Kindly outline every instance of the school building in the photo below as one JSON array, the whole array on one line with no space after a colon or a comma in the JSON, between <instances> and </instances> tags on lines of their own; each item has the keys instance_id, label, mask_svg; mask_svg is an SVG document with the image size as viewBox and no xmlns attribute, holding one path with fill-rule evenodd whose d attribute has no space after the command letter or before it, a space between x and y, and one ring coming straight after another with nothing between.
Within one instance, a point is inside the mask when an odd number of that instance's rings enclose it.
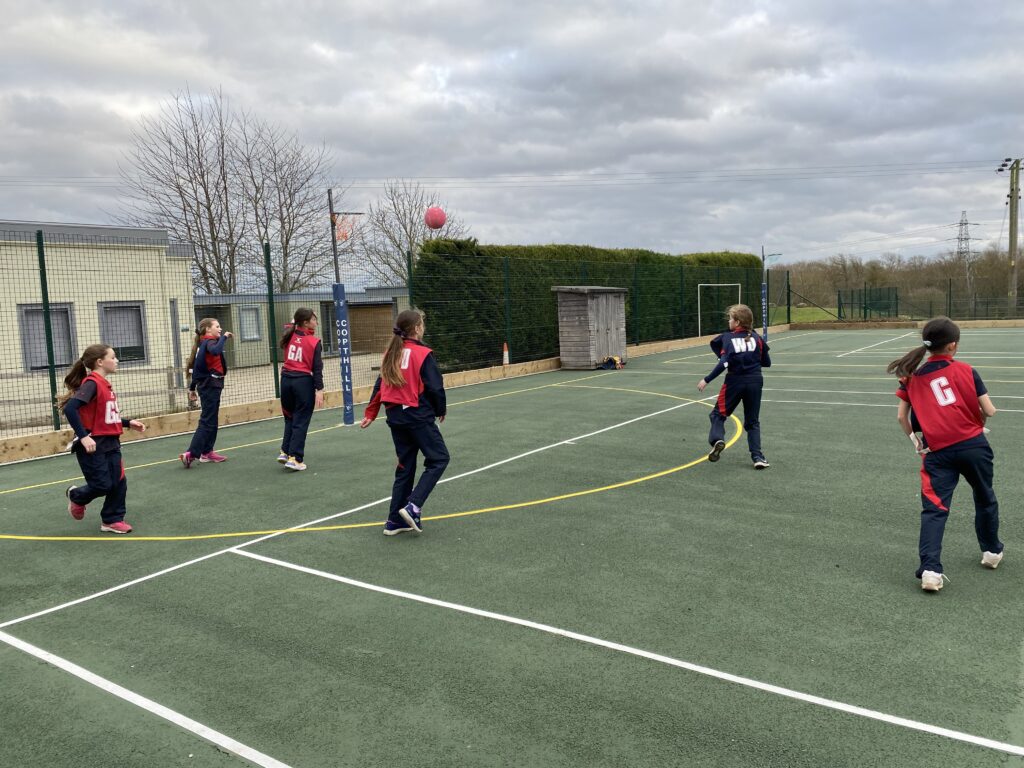
<instances>
[{"instance_id":1,"label":"school building","mask_svg":"<svg viewBox=\"0 0 1024 768\"><path fill-rule=\"evenodd\" d=\"M155 413L180 408L183 379L183 355L187 354L193 310L189 247L170 243L166 231L158 229L0 221L0 275L4 283L5 302L0 303L0 321L19 332L12 335L15 345L0 363L0 435L17 428L52 426L53 413L43 300L45 289L49 304L53 362L60 394L64 375L86 346L99 342L114 347L121 362L117 385L118 396L139 413ZM37 241L37 231L42 231L42 244Z\"/></svg>"},{"instance_id":2,"label":"school building","mask_svg":"<svg viewBox=\"0 0 1024 768\"><path fill-rule=\"evenodd\" d=\"M190 245L170 242L166 231L161 229L0 221L0 278L4 283L6 300L0 304L0 320L19 332L12 335L14 346L0 361L0 439L54 428L54 412L49 363L52 356L57 395L64 393L62 379L86 346L100 342L114 348L121 364L113 382L123 412L134 417L171 413L187 410L187 365L198 320L210 315L235 336L225 349L229 367L235 371L225 403L255 402L275 398L273 352L285 326L298 307L307 306L317 312L326 357L337 357L333 298L329 289L275 296L272 319L267 294L193 295ZM391 340L391 329L398 312L408 307L408 290L403 286L350 290L347 294L352 345L354 382L359 386L373 383L381 352ZM338 364L324 366L327 390L340 388ZM49 301L52 354L48 349L43 305L44 288ZM42 231L42 248L37 241L37 231Z\"/></svg>"}]
</instances>

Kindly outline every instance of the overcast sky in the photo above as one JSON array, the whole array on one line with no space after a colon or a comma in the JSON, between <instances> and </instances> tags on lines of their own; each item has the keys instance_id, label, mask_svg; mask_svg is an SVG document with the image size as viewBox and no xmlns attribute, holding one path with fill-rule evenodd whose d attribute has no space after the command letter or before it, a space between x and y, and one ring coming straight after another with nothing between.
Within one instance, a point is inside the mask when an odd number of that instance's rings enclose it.
<instances>
[{"instance_id":1,"label":"overcast sky","mask_svg":"<svg viewBox=\"0 0 1024 768\"><path fill-rule=\"evenodd\" d=\"M721 249L782 252L786 261L849 253L932 254L955 247L956 223L967 209L977 246L1001 237L1005 249L1007 175L993 173L1003 158L1024 156L1024 3L1014 2L782 0L778 2L616 2L565 3L489 0L274 2L223 0L160 2L0 1L0 219L108 224L121 209L118 175L134 122L186 85L196 94L220 87L232 103L332 149L337 187L349 187L341 206L363 210L389 176L415 179L439 193L481 241L495 243L577 243L678 253Z\"/></svg>"}]
</instances>

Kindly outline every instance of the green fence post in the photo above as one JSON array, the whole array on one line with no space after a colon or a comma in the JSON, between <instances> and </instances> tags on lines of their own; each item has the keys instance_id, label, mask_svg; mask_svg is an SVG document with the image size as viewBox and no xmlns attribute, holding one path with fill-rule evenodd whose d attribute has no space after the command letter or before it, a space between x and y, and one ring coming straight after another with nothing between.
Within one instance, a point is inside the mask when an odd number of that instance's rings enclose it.
<instances>
[{"instance_id":1,"label":"green fence post","mask_svg":"<svg viewBox=\"0 0 1024 768\"><path fill-rule=\"evenodd\" d=\"M57 391L52 325L50 315L50 311L43 231L36 230L36 239L44 322L44 328L47 357L49 383L51 396L50 401L53 430L60 431L60 412L56 405Z\"/></svg>"},{"instance_id":2,"label":"green fence post","mask_svg":"<svg viewBox=\"0 0 1024 768\"><path fill-rule=\"evenodd\" d=\"M786 275L786 290L787 296L786 300L787 308L786 310L787 324L791 324L791 295L790 272L788 269Z\"/></svg>"},{"instance_id":3,"label":"green fence post","mask_svg":"<svg viewBox=\"0 0 1024 768\"><path fill-rule=\"evenodd\" d=\"M685 265L680 263L680 338L686 338L685 300Z\"/></svg>"},{"instance_id":4,"label":"green fence post","mask_svg":"<svg viewBox=\"0 0 1024 768\"><path fill-rule=\"evenodd\" d=\"M946 313L948 317L952 318L952 278L949 278L948 282L947 293L947 311Z\"/></svg>"},{"instance_id":5,"label":"green fence post","mask_svg":"<svg viewBox=\"0 0 1024 768\"><path fill-rule=\"evenodd\" d=\"M505 343L508 345L510 351L513 347L511 333L511 300L510 267L509 258L506 254L503 259L504 277L504 293L505 315Z\"/></svg>"},{"instance_id":6,"label":"green fence post","mask_svg":"<svg viewBox=\"0 0 1024 768\"><path fill-rule=\"evenodd\" d=\"M268 241L263 244L264 263L267 281L268 319L270 329L269 338L271 356L273 367L275 397L280 399L280 385L279 362L277 339L277 326L273 282L270 253L270 245Z\"/></svg>"},{"instance_id":7,"label":"green fence post","mask_svg":"<svg viewBox=\"0 0 1024 768\"><path fill-rule=\"evenodd\" d=\"M637 259L634 264L633 294L634 306L633 310L635 333L635 343L640 344L640 326L639 303L639 283L638 279L639 263Z\"/></svg>"},{"instance_id":8,"label":"green fence post","mask_svg":"<svg viewBox=\"0 0 1024 768\"><path fill-rule=\"evenodd\" d=\"M866 281L864 284L862 299L863 301L863 313L862 311L863 320L867 321L869 318L868 295L868 287Z\"/></svg>"},{"instance_id":9,"label":"green fence post","mask_svg":"<svg viewBox=\"0 0 1024 768\"><path fill-rule=\"evenodd\" d=\"M410 308L414 308L415 306L413 291L413 264L412 251L410 250L406 251L407 270L407 285L409 304Z\"/></svg>"}]
</instances>

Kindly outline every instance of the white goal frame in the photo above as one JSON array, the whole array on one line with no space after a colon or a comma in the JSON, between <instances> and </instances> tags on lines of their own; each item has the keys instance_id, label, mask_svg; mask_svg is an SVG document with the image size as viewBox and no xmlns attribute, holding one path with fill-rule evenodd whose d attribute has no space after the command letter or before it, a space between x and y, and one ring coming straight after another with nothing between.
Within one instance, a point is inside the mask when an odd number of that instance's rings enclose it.
<instances>
[{"instance_id":1,"label":"white goal frame","mask_svg":"<svg viewBox=\"0 0 1024 768\"><path fill-rule=\"evenodd\" d=\"M712 284L706 283L700 283L697 287L698 331L698 336L702 336L701 317L701 289L705 287L726 287L735 286L738 290L736 304L742 303L742 283L728 283L722 284L716 283Z\"/></svg>"}]
</instances>

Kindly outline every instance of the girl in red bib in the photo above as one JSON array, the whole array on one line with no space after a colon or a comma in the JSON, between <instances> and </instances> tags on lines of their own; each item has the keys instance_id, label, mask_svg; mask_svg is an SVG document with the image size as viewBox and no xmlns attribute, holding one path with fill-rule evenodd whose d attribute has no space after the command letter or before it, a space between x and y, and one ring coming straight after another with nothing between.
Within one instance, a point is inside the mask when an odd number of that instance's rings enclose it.
<instances>
[{"instance_id":1,"label":"girl in red bib","mask_svg":"<svg viewBox=\"0 0 1024 768\"><path fill-rule=\"evenodd\" d=\"M975 506L975 531L982 554L980 565L995 570L1003 558L1003 544L998 537L999 519L998 504L993 488L993 452L985 436L985 422L996 410L978 373L965 363L953 360L959 348L960 329L951 319L940 317L929 321L922 330L922 345L889 364L886 372L899 376L897 420L923 459L920 473L922 510L919 544L920 564L916 572L923 590L935 592L943 588L944 572L941 556L943 535L954 491L961 476L971 485ZM926 352L931 354L922 366Z\"/></svg>"},{"instance_id":2,"label":"girl in red bib","mask_svg":"<svg viewBox=\"0 0 1024 768\"><path fill-rule=\"evenodd\" d=\"M382 531L386 536L406 532L422 532L421 509L449 463L449 453L435 421L444 422L446 413L446 399L442 376L430 348L421 343L426 328L422 314L415 310L405 310L397 317L393 338L383 357L381 371L360 425L364 429L374 422L383 403L397 454L397 463L389 516ZM415 477L418 452L424 455L424 470L417 484Z\"/></svg>"},{"instance_id":3,"label":"girl in red bib","mask_svg":"<svg viewBox=\"0 0 1024 768\"><path fill-rule=\"evenodd\" d=\"M63 380L68 391L58 402L75 434L71 449L78 460L86 485L67 487L68 512L77 520L83 520L88 503L101 496L105 497L101 513L101 531L119 534L131 533L132 527L124 521L127 485L120 448L120 437L125 426L142 433L147 427L140 421L121 418L116 397L108 380L109 375L117 370L118 362L112 347L99 344L88 347Z\"/></svg>"},{"instance_id":4,"label":"girl in red bib","mask_svg":"<svg viewBox=\"0 0 1024 768\"><path fill-rule=\"evenodd\" d=\"M187 470L196 459L201 463L220 463L228 459L214 450L214 446L218 432L219 410L227 368L224 352L225 341L234 335L228 331L223 331L218 320L214 318L203 318L199 324L188 365L190 379L189 398L193 403L198 399L202 405L199 422L188 449L178 457Z\"/></svg>"},{"instance_id":5,"label":"girl in red bib","mask_svg":"<svg viewBox=\"0 0 1024 768\"><path fill-rule=\"evenodd\" d=\"M310 308L300 308L295 311L293 324L289 326L281 341L281 347L285 354L281 383L281 407L285 422L284 433L278 462L293 471L302 471L307 468L304 462L304 446L310 422L315 408L323 407L323 375L322 342L315 334L318 322L316 314Z\"/></svg>"}]
</instances>

